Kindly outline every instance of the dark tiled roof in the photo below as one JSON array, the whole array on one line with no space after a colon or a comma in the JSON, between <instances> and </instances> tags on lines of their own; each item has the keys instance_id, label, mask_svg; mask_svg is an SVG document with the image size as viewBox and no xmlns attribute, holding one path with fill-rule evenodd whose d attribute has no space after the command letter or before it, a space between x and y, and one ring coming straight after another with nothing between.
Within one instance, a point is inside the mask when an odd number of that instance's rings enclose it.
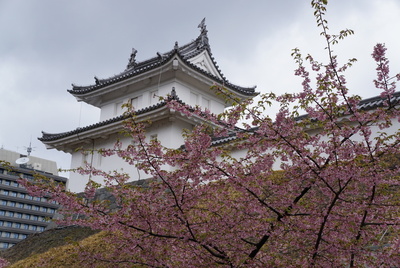
<instances>
[{"instance_id":1,"label":"dark tiled roof","mask_svg":"<svg viewBox=\"0 0 400 268\"><path fill-rule=\"evenodd\" d=\"M84 127L79 127L74 130L66 132L51 134L53 133L47 133L42 131L42 137L37 139L43 142L53 141L74 135L82 133L86 131L94 129L124 120L128 118L128 116L124 114L119 116L94 124ZM148 112L153 111L159 108L166 106L167 101L163 101L156 104L139 110L135 112L136 117L138 115L144 114ZM173 93L169 96L169 100L173 99L178 101L183 104L184 104L175 94L173 90Z\"/></svg>"},{"instance_id":2,"label":"dark tiled roof","mask_svg":"<svg viewBox=\"0 0 400 268\"><path fill-rule=\"evenodd\" d=\"M361 100L359 103L358 108L364 110L368 110L377 108L383 106L385 100L388 100L385 98L380 97L382 96L377 96L370 98ZM400 91L394 93L391 99L392 104L399 104L400 102Z\"/></svg>"},{"instance_id":3,"label":"dark tiled roof","mask_svg":"<svg viewBox=\"0 0 400 268\"><path fill-rule=\"evenodd\" d=\"M107 120L94 124L84 127L79 127L74 130L60 133L49 133L42 131L42 137L41 137L37 139L43 142L56 140L70 136L84 132L88 130L94 129L103 126L108 125L115 122L121 121L126 118L124 115L121 115L108 120Z\"/></svg>"},{"instance_id":4,"label":"dark tiled roof","mask_svg":"<svg viewBox=\"0 0 400 268\"><path fill-rule=\"evenodd\" d=\"M369 98L365 99L362 99L358 104L358 109L363 110L370 110L375 109L379 107L383 107L384 105L385 100L387 100L387 97L383 98L380 96L376 96L374 97ZM396 92L395 92L391 98L391 103L394 105L399 105L400 103L400 91ZM298 121L302 120L308 117L308 113L303 115L299 116L295 119Z\"/></svg>"},{"instance_id":5,"label":"dark tiled roof","mask_svg":"<svg viewBox=\"0 0 400 268\"><path fill-rule=\"evenodd\" d=\"M41 138L37 138L41 141L52 141L66 137L84 132L93 129L126 119L126 116L122 115L105 121L90 125L86 127L80 128L70 131L61 133L53 134L42 132L43 136ZM361 100L359 103L359 109L363 109L368 110L377 108L382 107L385 99L379 96ZM214 138L212 141L212 145L215 146L222 144L228 143L232 141L238 139L235 133L228 135L230 136L224 137ZM166 101L164 101L159 103L152 106L147 107L137 111L136 115L144 114L150 111L155 110L166 105ZM392 102L400 103L400 91L394 93L392 100ZM184 104L175 94L173 90L173 92L169 98L175 99ZM307 117L307 115L303 115L296 118L296 120L301 120ZM237 130L240 131L240 129Z\"/></svg>"},{"instance_id":6,"label":"dark tiled roof","mask_svg":"<svg viewBox=\"0 0 400 268\"><path fill-rule=\"evenodd\" d=\"M219 145L228 143L233 141L237 139L238 138L236 134L237 133L232 133L226 137L223 137L213 138L211 142L211 146L217 146Z\"/></svg>"},{"instance_id":7,"label":"dark tiled roof","mask_svg":"<svg viewBox=\"0 0 400 268\"><path fill-rule=\"evenodd\" d=\"M381 107L383 107L384 101L388 99L387 98L383 98L380 96L377 96L365 99L364 99L359 102L358 107L361 110L370 110L375 109ZM213 146L217 146L219 145L228 143L233 141L237 139L237 137L236 133L232 133L226 137L222 137L214 138L212 141L211 145ZM395 105L399 105L400 103L400 91L394 93L391 99L392 104ZM299 116L294 120L300 121L308 117L308 116L309 115L306 114ZM253 131L257 129L257 127L256 127L251 130Z\"/></svg>"},{"instance_id":8,"label":"dark tiled roof","mask_svg":"<svg viewBox=\"0 0 400 268\"><path fill-rule=\"evenodd\" d=\"M95 84L87 86L77 86L73 84L71 90L67 91L74 95L80 95L95 91L106 86L131 78L163 65L170 61L175 56L179 57L183 62L193 69L205 75L214 80L214 81L232 89L242 94L250 96L257 95L255 91L255 87L242 87L231 83L224 77L211 53L211 50L208 42L207 31L203 25L202 31L198 38L187 44L179 47L176 41L175 46L172 50L165 53L157 53L157 56L141 62L136 62L135 60L136 50L134 49L132 53L131 58L126 70L116 75L106 79L99 79L95 76ZM208 51L213 63L217 70L220 77L218 77L192 64L189 60L205 51Z\"/></svg>"}]
</instances>

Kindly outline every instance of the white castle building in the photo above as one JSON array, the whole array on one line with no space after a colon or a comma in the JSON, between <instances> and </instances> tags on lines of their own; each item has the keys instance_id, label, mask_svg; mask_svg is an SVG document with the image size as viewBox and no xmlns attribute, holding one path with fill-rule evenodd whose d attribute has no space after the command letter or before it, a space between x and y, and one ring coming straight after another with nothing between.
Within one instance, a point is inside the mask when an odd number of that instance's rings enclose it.
<instances>
[{"instance_id":1,"label":"white castle building","mask_svg":"<svg viewBox=\"0 0 400 268\"><path fill-rule=\"evenodd\" d=\"M137 119L151 120L152 124L146 132L149 137L156 138L165 146L171 148L179 148L183 143L182 133L183 129L192 129L194 125L199 123L200 118L189 118L176 113L167 107L165 101L160 101L159 96L165 97L169 96L193 107L197 105L217 115L230 105L225 100L210 89L213 84L223 86L240 99L252 98L257 95L254 87L245 88L232 84L224 77L212 55L208 39L206 27L203 20L199 26L201 32L199 36L190 43L180 46L176 43L172 50L165 53L157 53L155 57L141 62L136 61L137 50L133 49L126 69L118 75L105 79L99 79L95 76L95 84L88 86L79 86L73 85L69 91L78 101L82 101L101 109L99 122L89 126L62 133L52 134L44 132L40 139L47 147L63 151L72 155L71 164L72 169L82 166L86 161L91 163L94 167L107 171L122 169L126 172L132 173L132 180L139 179L137 171L122 160L116 157L102 157L98 154L88 155L81 153L77 148L89 149L112 148L118 138L125 144L129 144L129 139L120 134L124 119L122 105L129 102L135 107ZM87 181L84 177L75 173L71 173L69 181L69 190L76 192L82 191Z\"/></svg>"},{"instance_id":2,"label":"white castle building","mask_svg":"<svg viewBox=\"0 0 400 268\"><path fill-rule=\"evenodd\" d=\"M159 96L165 97L169 96L193 107L197 105L216 114L223 112L230 104L211 89L212 84L222 86L237 98L242 100L256 96L255 87L241 87L231 83L224 77L212 55L208 39L206 27L203 20L199 26L201 32L199 36L190 43L180 46L176 43L171 50L141 62L136 61L137 50L133 49L126 69L119 74L106 79L95 78L95 84L87 86L79 86L73 85L69 91L78 101L82 101L101 109L99 123L61 133L52 134L44 132L40 140L49 148L54 148L72 155L71 164L72 169L83 166L87 161L94 167L105 171L122 170L131 175L132 180L145 179L144 174L138 174L136 169L117 157L103 157L98 154L84 154L79 148L90 150L104 148L112 148L119 137L124 145L130 144L129 138L121 134L124 119L122 105L129 102L135 107L137 119L151 120L152 124L146 131L149 138L157 138L165 147L174 148L180 147L183 143L182 133L183 129L191 129L200 122L200 118L186 117L168 108L165 101L160 101ZM83 191L88 179L76 173L70 175L68 188L72 191L77 192ZM379 96L361 101L359 108L364 109L373 109L382 105L383 101ZM400 101L400 91L394 95L396 101ZM392 127L391 132L398 131L398 123ZM215 142L216 143L228 141L223 139Z\"/></svg>"}]
</instances>

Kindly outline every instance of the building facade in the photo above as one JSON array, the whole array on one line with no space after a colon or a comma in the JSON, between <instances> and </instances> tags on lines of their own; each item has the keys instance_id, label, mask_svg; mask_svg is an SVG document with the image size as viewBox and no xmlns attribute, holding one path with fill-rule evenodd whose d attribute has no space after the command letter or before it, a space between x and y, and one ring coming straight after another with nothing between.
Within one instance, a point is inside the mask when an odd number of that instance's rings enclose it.
<instances>
[{"instance_id":1,"label":"building facade","mask_svg":"<svg viewBox=\"0 0 400 268\"><path fill-rule=\"evenodd\" d=\"M6 249L25 239L28 235L44 231L51 225L51 219L55 216L58 206L57 204L49 202L46 197L34 197L29 195L24 187L18 183L18 179L23 178L30 180L33 179L35 174L40 174L63 184L67 184L67 179L58 175L57 167L55 162L31 156L24 155L3 149L0 149L0 160L11 163L8 165L0 165L0 249Z\"/></svg>"}]
</instances>

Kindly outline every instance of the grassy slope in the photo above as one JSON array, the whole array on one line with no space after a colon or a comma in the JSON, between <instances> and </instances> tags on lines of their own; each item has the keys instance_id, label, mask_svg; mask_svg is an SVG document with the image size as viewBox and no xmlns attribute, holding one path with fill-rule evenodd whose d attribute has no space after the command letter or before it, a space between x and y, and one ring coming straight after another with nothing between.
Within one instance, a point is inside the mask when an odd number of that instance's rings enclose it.
<instances>
[{"instance_id":1,"label":"grassy slope","mask_svg":"<svg viewBox=\"0 0 400 268\"><path fill-rule=\"evenodd\" d=\"M47 252L51 251L58 254L62 253L61 246L66 250L72 243L80 241L97 233L99 231L94 231L88 228L75 226L70 226L68 227L51 229L42 233L32 235L27 238L8 250L0 252L0 257L7 259L10 263L15 264L10 267L36 267L34 266L28 266L23 264L23 261L34 258Z\"/></svg>"}]
</instances>

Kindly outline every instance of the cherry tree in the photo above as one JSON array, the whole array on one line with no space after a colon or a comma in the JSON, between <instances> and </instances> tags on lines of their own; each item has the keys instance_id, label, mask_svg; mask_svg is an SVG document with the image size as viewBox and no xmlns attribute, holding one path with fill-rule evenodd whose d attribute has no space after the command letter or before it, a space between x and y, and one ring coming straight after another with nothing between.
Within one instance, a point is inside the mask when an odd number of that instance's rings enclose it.
<instances>
[{"instance_id":1,"label":"cherry tree","mask_svg":"<svg viewBox=\"0 0 400 268\"><path fill-rule=\"evenodd\" d=\"M298 66L294 74L302 79L302 92L278 95L271 93L261 95L258 104L251 101L239 102L222 88L214 86L217 91L236 105L222 114L214 115L206 111L184 105L172 95L165 98L170 108L185 115L203 117L206 122L185 133L185 144L179 149L164 148L157 140L146 140L145 122L136 121L133 108L127 114L126 129L133 141L128 147L117 142L113 148L95 151L105 156L116 155L151 177L142 184L128 182L130 176L116 171L112 173L97 170L88 165L75 171L84 174L104 177L104 186L90 180L84 193L80 195L64 191L61 186L37 183L27 186L33 194L45 194L61 204L64 217L59 223L66 225L76 224L106 231L107 252L87 252L81 256L82 263L95 259L100 263L110 262L120 266L139 267L387 267L400 264L400 201L399 176L400 134L396 126L399 120L398 96L395 92L397 76L391 77L389 73L389 62L385 55L386 47L380 43L375 46L372 55L377 64L377 78L373 81L380 94L379 103L370 109L362 102L360 97L350 93L344 73L356 60L352 59L341 65L331 47L354 31L346 29L335 35L330 34L325 17L327 0L313 0L312 5L317 23L326 42L329 59L327 63L318 62L310 55L302 56L300 49L294 49L292 55ZM97 188L106 186L113 203L95 198ZM277 115L268 115L266 111L271 105L279 105Z\"/></svg>"}]
</instances>

